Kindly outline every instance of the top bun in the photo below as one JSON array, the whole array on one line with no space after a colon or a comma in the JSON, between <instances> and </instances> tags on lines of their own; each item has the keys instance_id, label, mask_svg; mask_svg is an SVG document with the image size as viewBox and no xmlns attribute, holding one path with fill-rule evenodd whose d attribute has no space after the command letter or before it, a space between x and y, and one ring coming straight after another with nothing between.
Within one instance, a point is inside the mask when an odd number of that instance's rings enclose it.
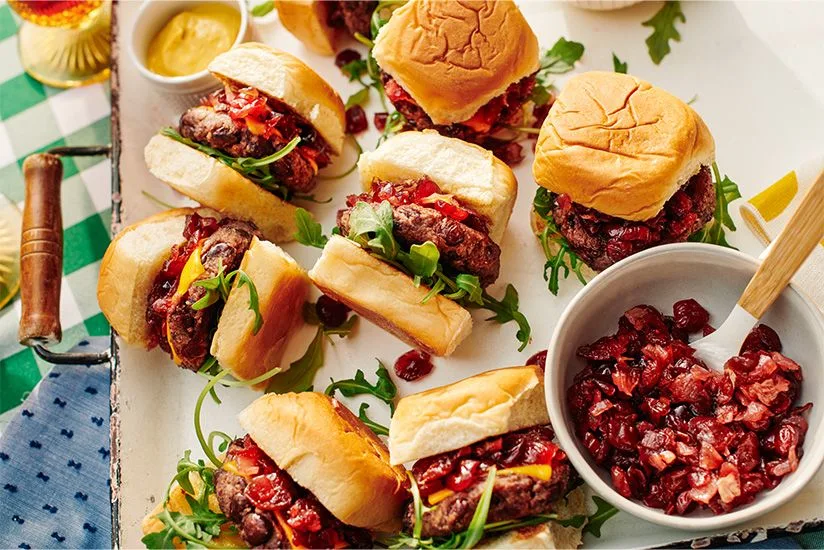
<instances>
[{"instance_id":1,"label":"top bun","mask_svg":"<svg viewBox=\"0 0 824 550\"><path fill-rule=\"evenodd\" d=\"M498 369L468 378L452 384L405 397L399 401L390 426L389 445L392 464L400 464L458 449L487 438L537 425L550 423L545 402L542 371L533 365Z\"/></svg>"},{"instance_id":2,"label":"top bun","mask_svg":"<svg viewBox=\"0 0 824 550\"><path fill-rule=\"evenodd\" d=\"M442 136L431 129L421 132L402 132L391 137L374 151L362 153L357 164L363 189L368 191L374 178L390 181L428 177L437 184L443 191L454 195L463 203L488 219L490 236L496 243L500 243L512 212L517 195L517 181L511 169L489 151L479 146L458 139Z\"/></svg>"},{"instance_id":3,"label":"top bun","mask_svg":"<svg viewBox=\"0 0 824 550\"><path fill-rule=\"evenodd\" d=\"M533 173L537 183L555 193L569 195L572 201L611 216L634 221L648 220L658 214L667 200L704 166L714 162L715 143L707 127L694 110L680 99L659 88L632 76L611 72L587 72L571 78L553 105L541 129L536 148Z\"/></svg>"},{"instance_id":4,"label":"top bun","mask_svg":"<svg viewBox=\"0 0 824 550\"><path fill-rule=\"evenodd\" d=\"M281 24L298 39L305 44L307 48L318 54L329 56L334 55L339 32L327 24L328 16L332 3L327 1L309 0L275 0L275 5Z\"/></svg>"},{"instance_id":5,"label":"top bun","mask_svg":"<svg viewBox=\"0 0 824 550\"><path fill-rule=\"evenodd\" d=\"M253 87L267 95L288 105L300 116L313 125L335 154L341 154L345 133L345 114L343 102L335 90L321 77L308 66L295 56L259 43L243 43L216 57L208 66L209 71L223 81L233 81L245 86Z\"/></svg>"},{"instance_id":6,"label":"top bun","mask_svg":"<svg viewBox=\"0 0 824 550\"><path fill-rule=\"evenodd\" d=\"M463 2L436 0L413 0L394 11L390 21L380 30L372 53L381 68L395 78L436 124L448 124L465 121L473 116L479 108L504 92L509 85L536 72L539 67L539 52L537 38L519 10L511 0Z\"/></svg>"},{"instance_id":7,"label":"top bun","mask_svg":"<svg viewBox=\"0 0 824 550\"><path fill-rule=\"evenodd\" d=\"M407 496L405 470L390 465L387 449L374 433L338 401L318 393L268 394L259 398L239 414L239 423L261 449L281 468L287 471L296 483L310 491L333 515L346 524L377 531L395 532L400 526L401 508Z\"/></svg>"}]
</instances>

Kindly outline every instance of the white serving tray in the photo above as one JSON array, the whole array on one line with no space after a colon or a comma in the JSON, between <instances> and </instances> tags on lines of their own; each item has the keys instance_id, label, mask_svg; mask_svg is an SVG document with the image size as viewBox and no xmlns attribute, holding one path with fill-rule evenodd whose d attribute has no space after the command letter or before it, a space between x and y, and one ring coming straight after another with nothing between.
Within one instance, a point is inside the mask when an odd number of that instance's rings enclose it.
<instances>
[{"instance_id":1,"label":"white serving tray","mask_svg":"<svg viewBox=\"0 0 824 550\"><path fill-rule=\"evenodd\" d=\"M686 100L698 96L694 106L712 130L717 143L719 168L737 182L746 198L816 153L820 154L824 141L824 39L824 3L682 3L688 22L679 26L683 38L659 67L651 64L644 41L651 29L640 25L656 11L661 3L642 4L616 12L589 12L558 3L526 2L522 8L545 49L561 36L584 43L587 50L578 70L612 70L612 51L629 64L629 72L663 87ZM193 429L192 410L205 379L175 367L165 354L123 346L119 348L119 374L113 386L113 470L115 509L115 538L123 548L141 548L140 520L161 498L179 457L188 449L201 456ZM546 346L560 312L580 287L574 279L564 281L558 298L548 292L542 277L543 255L529 228L528 215L535 187L531 174L531 152L515 172L519 181L519 197L503 245L501 277L490 293L498 296L507 282L513 282L521 295L521 308L532 324L533 342L520 354L513 323L502 326L485 322L485 311L474 312L475 329L451 359L436 359L433 374L416 383L398 382L401 396L448 383L494 368L523 364L529 356ZM139 1L126 1L116 4L116 80L113 84L113 100L121 148L120 165L124 223L128 224L161 210L144 192L176 205L191 204L149 174L143 162L143 146L160 127L175 123L188 100L159 92L140 76L126 54ZM355 336L326 347L327 360L316 379L316 388L323 389L331 378L349 378L359 368L372 377L380 357L388 366L409 347L367 322L361 322ZM606 524L601 539L586 538L585 547L640 547L665 545L692 539L697 547L724 533L691 533L658 527L621 513ZM740 529L756 530L762 537L767 528L794 531L823 518L824 476L820 471L814 482L790 504ZM311 54L280 26L274 14L254 23L257 39L300 56L335 87L344 99L355 90L330 59ZM208 400L204 409L204 427L241 435L234 415L257 396L246 389L222 389L223 406L217 407ZM335 196L331 204L309 206L328 233L336 210L347 194L359 191L356 174L343 180L320 182L318 197ZM757 255L761 248L754 237L745 230L735 207L731 209L740 230L728 239L745 252ZM283 247L308 270L320 252L294 243ZM314 331L306 327L291 344L284 365L301 355ZM378 136L371 124L371 112L382 110L376 97L368 108L370 131L357 137L365 149L373 149ZM369 415L385 424L389 417L381 403L370 401ZM352 165L352 155L328 170L338 174ZM738 532L729 541L748 536Z\"/></svg>"}]
</instances>

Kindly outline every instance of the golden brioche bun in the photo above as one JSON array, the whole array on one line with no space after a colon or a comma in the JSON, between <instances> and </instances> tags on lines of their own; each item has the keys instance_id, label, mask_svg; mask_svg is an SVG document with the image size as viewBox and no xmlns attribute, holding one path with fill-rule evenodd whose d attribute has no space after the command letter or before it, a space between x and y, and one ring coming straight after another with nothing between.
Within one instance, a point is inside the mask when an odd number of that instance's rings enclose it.
<instances>
[{"instance_id":1,"label":"golden brioche bun","mask_svg":"<svg viewBox=\"0 0 824 550\"><path fill-rule=\"evenodd\" d=\"M511 169L489 151L479 146L457 139L443 136L432 130L403 132L390 137L374 151L362 153L358 162L361 185L368 191L374 178L391 181L429 177L446 193L453 194L463 203L488 219L490 236L495 242L500 243L512 212L517 195L517 181Z\"/></svg>"},{"instance_id":2,"label":"golden brioche bun","mask_svg":"<svg viewBox=\"0 0 824 550\"><path fill-rule=\"evenodd\" d=\"M247 286L233 285L218 321L211 345L211 352L226 369L239 379L252 379L277 366L288 338L301 322L301 309L308 291L308 277L294 260L274 244L255 238L241 261L241 267L253 282L259 296L259 306L264 322L257 335L253 335L254 313L249 310L249 291ZM113 239L102 259L97 290L98 302L102 312L118 335L127 343L144 347L149 346L149 330L146 320L148 298L156 278L174 245L184 242L183 232L186 215L196 212L203 216L220 218L219 213L206 209L179 208L156 214L124 229Z\"/></svg>"},{"instance_id":3,"label":"golden brioche bun","mask_svg":"<svg viewBox=\"0 0 824 550\"><path fill-rule=\"evenodd\" d=\"M354 311L410 345L437 356L449 356L471 331L473 321L468 311L453 301L438 294L425 303L420 303L430 290L423 286L415 286L412 278L386 263L374 257L350 240L340 236L333 236L326 245L321 256L309 273L310 279L323 293L345 304Z\"/></svg>"},{"instance_id":4,"label":"golden brioche bun","mask_svg":"<svg viewBox=\"0 0 824 550\"><path fill-rule=\"evenodd\" d=\"M516 5L510 0L463 2L435 0L413 0L396 10L376 38L373 54L380 67L397 81L437 125L466 121L482 106L506 91L508 86L537 71L539 67L539 51L537 38Z\"/></svg>"},{"instance_id":5,"label":"golden brioche bun","mask_svg":"<svg viewBox=\"0 0 824 550\"><path fill-rule=\"evenodd\" d=\"M172 245L182 242L186 216L194 212L207 216L220 217L215 213L206 209L179 208L158 213L125 228L117 234L109 245L101 261L97 289L97 299L102 312L112 327L123 340L129 344L147 347L149 342L149 328L145 320L148 298L157 276L169 255Z\"/></svg>"},{"instance_id":6,"label":"golden brioche bun","mask_svg":"<svg viewBox=\"0 0 824 550\"><path fill-rule=\"evenodd\" d=\"M282 355L290 337L302 323L302 307L307 297L310 284L305 271L287 254L272 242L258 240L255 236L239 267L255 282L263 324L257 334L253 334L255 315L249 308L249 286L239 286L236 280L222 311L212 341L210 352L222 367L231 370L236 378L244 380L252 379L280 366Z\"/></svg>"},{"instance_id":7,"label":"golden brioche bun","mask_svg":"<svg viewBox=\"0 0 824 550\"><path fill-rule=\"evenodd\" d=\"M405 397L399 401L390 425L389 446L392 464L402 464L457 449L490 437L533 426L549 423L543 388L543 372L536 365L506 368L490 371L444 386Z\"/></svg>"},{"instance_id":8,"label":"golden brioche bun","mask_svg":"<svg viewBox=\"0 0 824 550\"><path fill-rule=\"evenodd\" d=\"M144 150L144 158L150 173L177 191L202 204L219 211L226 216L255 223L266 238L274 242L283 243L292 241L297 230L295 219L296 207L267 191L220 161L171 138L158 134L151 138Z\"/></svg>"},{"instance_id":9,"label":"golden brioche bun","mask_svg":"<svg viewBox=\"0 0 824 550\"><path fill-rule=\"evenodd\" d=\"M259 43L242 43L217 57L208 66L209 71L220 80L234 82L255 88L261 92L286 104L315 128L336 155L341 153L345 136L345 117L344 104L335 90L321 77L307 65L295 56Z\"/></svg>"},{"instance_id":10,"label":"golden brioche bun","mask_svg":"<svg viewBox=\"0 0 824 550\"><path fill-rule=\"evenodd\" d=\"M331 3L326 1L308 0L275 0L274 4L277 10L280 21L287 30L302 42L310 50L321 55L329 56L334 55L339 32L327 24L328 13Z\"/></svg>"},{"instance_id":11,"label":"golden brioche bun","mask_svg":"<svg viewBox=\"0 0 824 550\"><path fill-rule=\"evenodd\" d=\"M260 397L240 413L239 420L241 426L264 452L281 468L288 472L295 482L308 490L339 520L349 525L379 531L394 531L399 527L402 505L407 497L405 471L401 468L390 466L387 449L377 436L346 408L334 399L319 393L268 394Z\"/></svg>"},{"instance_id":12,"label":"golden brioche bun","mask_svg":"<svg viewBox=\"0 0 824 550\"><path fill-rule=\"evenodd\" d=\"M577 203L611 216L634 221L648 220L658 214L666 201L702 167L714 161L715 148L714 141L706 125L690 106L667 92L635 77L612 72L587 72L571 78L554 104L541 129L536 148L533 174L537 183L558 194L566 193Z\"/></svg>"}]
</instances>

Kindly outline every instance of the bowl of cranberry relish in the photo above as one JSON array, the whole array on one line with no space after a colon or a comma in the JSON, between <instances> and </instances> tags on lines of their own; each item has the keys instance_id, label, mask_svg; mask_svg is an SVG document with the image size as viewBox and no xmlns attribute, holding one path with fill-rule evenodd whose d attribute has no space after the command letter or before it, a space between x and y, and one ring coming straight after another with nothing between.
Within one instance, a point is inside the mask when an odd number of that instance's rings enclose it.
<instances>
[{"instance_id":1,"label":"bowl of cranberry relish","mask_svg":"<svg viewBox=\"0 0 824 550\"><path fill-rule=\"evenodd\" d=\"M625 259L596 276L572 301L557 322L546 360L546 399L557 437L576 470L593 490L620 509L654 523L687 530L710 531L750 521L753 527L766 525L770 519L753 520L791 500L811 480L824 460L824 392L824 316L793 284L782 293L741 348L740 355L728 361L723 372L712 371L693 356L689 344L723 323L758 267L758 261L736 250L700 244L681 243L656 247Z\"/></svg>"}]
</instances>

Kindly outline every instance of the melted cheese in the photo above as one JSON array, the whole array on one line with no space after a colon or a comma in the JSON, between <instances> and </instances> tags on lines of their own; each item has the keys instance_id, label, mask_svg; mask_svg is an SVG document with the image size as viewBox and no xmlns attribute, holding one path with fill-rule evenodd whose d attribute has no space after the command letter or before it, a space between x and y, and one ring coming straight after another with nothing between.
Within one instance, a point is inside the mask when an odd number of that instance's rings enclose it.
<instances>
[{"instance_id":1,"label":"melted cheese","mask_svg":"<svg viewBox=\"0 0 824 550\"><path fill-rule=\"evenodd\" d=\"M205 271L204 267L201 260L201 245L198 245L189 257L182 270L180 275L178 287L175 294L178 297L183 296L191 286Z\"/></svg>"},{"instance_id":2,"label":"melted cheese","mask_svg":"<svg viewBox=\"0 0 824 550\"><path fill-rule=\"evenodd\" d=\"M428 500L430 507L438 503L454 493L454 491L447 489L443 489L429 495Z\"/></svg>"},{"instance_id":3,"label":"melted cheese","mask_svg":"<svg viewBox=\"0 0 824 550\"><path fill-rule=\"evenodd\" d=\"M507 475L524 475L547 482L551 479L552 469L550 465L525 465L506 469L498 470L496 476ZM428 496L428 502L431 507L442 501L454 493L454 491L447 489L443 489L433 493Z\"/></svg>"}]
</instances>

